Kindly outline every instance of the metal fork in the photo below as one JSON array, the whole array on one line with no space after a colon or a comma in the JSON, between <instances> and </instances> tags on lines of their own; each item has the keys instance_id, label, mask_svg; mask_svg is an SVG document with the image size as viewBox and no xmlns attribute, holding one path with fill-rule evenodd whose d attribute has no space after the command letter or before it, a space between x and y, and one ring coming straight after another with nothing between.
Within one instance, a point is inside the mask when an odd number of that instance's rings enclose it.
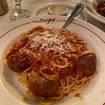
<instances>
[{"instance_id":1,"label":"metal fork","mask_svg":"<svg viewBox=\"0 0 105 105\"><path fill-rule=\"evenodd\" d=\"M71 14L67 20L62 27L62 28L66 28L74 19L79 13L80 15L80 13L84 8L85 7L82 3L78 3L74 8Z\"/></svg>"}]
</instances>

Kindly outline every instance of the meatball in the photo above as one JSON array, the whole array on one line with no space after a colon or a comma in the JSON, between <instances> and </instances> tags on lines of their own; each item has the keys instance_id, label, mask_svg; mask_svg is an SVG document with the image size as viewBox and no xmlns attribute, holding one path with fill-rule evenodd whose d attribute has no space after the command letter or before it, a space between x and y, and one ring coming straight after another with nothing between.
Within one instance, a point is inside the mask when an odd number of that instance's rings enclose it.
<instances>
[{"instance_id":1,"label":"meatball","mask_svg":"<svg viewBox=\"0 0 105 105\"><path fill-rule=\"evenodd\" d=\"M96 55L92 52L85 52L83 53L82 53L78 59L77 68L78 71L83 72L81 73L85 76L90 76L94 74L96 70L96 62L97 64Z\"/></svg>"},{"instance_id":2,"label":"meatball","mask_svg":"<svg viewBox=\"0 0 105 105\"><path fill-rule=\"evenodd\" d=\"M29 31L30 34L34 32L38 32L36 31L40 32L44 32L45 31L44 27L40 26L38 26Z\"/></svg>"},{"instance_id":3,"label":"meatball","mask_svg":"<svg viewBox=\"0 0 105 105\"><path fill-rule=\"evenodd\" d=\"M59 85L59 79L57 75L55 76L56 77L51 80L46 79L46 78L41 75L37 73L37 74L32 75L29 81L29 89L34 96L38 96L48 98L48 97L52 97L56 95Z\"/></svg>"},{"instance_id":4,"label":"meatball","mask_svg":"<svg viewBox=\"0 0 105 105\"><path fill-rule=\"evenodd\" d=\"M16 72L20 72L23 71L29 67L30 65L29 61L27 60L25 56L18 51L17 51L13 53L6 58L7 60L7 64L10 68L12 70Z\"/></svg>"}]
</instances>

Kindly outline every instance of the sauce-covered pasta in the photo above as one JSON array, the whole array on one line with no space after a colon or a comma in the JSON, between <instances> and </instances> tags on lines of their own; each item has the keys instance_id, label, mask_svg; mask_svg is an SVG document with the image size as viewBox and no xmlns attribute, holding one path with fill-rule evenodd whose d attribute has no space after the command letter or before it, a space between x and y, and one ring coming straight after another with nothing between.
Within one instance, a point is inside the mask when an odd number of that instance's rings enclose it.
<instances>
[{"instance_id":1,"label":"sauce-covered pasta","mask_svg":"<svg viewBox=\"0 0 105 105\"><path fill-rule=\"evenodd\" d=\"M27 32L22 36L22 38L14 43L6 56L6 61L8 65L11 69L12 70L16 72L19 72L20 77L20 81L25 84L28 89L33 96L33 97L38 99L41 100L43 99L48 100L53 100L55 101L63 98L63 97L68 95L71 91L75 91L81 87L82 87L92 78L96 71L96 54L93 52L89 51L88 47L87 49L87 44L79 37L76 34L69 31L65 29L51 29L45 28L41 26L38 26Z\"/></svg>"}]
</instances>

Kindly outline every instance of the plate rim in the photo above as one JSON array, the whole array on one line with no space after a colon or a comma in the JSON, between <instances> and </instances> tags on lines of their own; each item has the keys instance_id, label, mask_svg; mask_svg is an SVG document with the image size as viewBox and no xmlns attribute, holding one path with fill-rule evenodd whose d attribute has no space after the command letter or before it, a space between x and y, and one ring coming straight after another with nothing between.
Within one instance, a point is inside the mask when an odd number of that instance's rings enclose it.
<instances>
[{"instance_id":1,"label":"plate rim","mask_svg":"<svg viewBox=\"0 0 105 105\"><path fill-rule=\"evenodd\" d=\"M17 21L7 26L1 31L0 40L9 32L14 29L23 25L33 22L44 22L40 20L43 19L56 19L53 21L60 21L65 22L67 20L68 16L54 16L48 15L50 16L40 16L42 17L38 16L37 16L27 19ZM105 32L93 25L83 20L76 18L75 18L73 22L74 23L88 30L89 31L90 31L96 35L100 40L103 40L101 41L105 43ZM47 22L46 20L45 22Z\"/></svg>"}]
</instances>

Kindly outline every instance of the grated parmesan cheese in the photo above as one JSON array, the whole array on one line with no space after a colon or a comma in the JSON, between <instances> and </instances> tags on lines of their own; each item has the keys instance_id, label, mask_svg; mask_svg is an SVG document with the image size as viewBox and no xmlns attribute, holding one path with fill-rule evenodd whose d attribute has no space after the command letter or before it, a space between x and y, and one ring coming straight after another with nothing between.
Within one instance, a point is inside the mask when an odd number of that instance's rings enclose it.
<instances>
[{"instance_id":1,"label":"grated parmesan cheese","mask_svg":"<svg viewBox=\"0 0 105 105\"><path fill-rule=\"evenodd\" d=\"M64 48L65 44L63 42L67 39L63 36L59 35L56 33L51 33L48 31L46 31L42 33L32 33L29 37L30 48L33 49L34 49L40 46L40 48L46 50L47 52L47 50L52 48L56 50L63 51L64 51L65 47Z\"/></svg>"}]
</instances>

